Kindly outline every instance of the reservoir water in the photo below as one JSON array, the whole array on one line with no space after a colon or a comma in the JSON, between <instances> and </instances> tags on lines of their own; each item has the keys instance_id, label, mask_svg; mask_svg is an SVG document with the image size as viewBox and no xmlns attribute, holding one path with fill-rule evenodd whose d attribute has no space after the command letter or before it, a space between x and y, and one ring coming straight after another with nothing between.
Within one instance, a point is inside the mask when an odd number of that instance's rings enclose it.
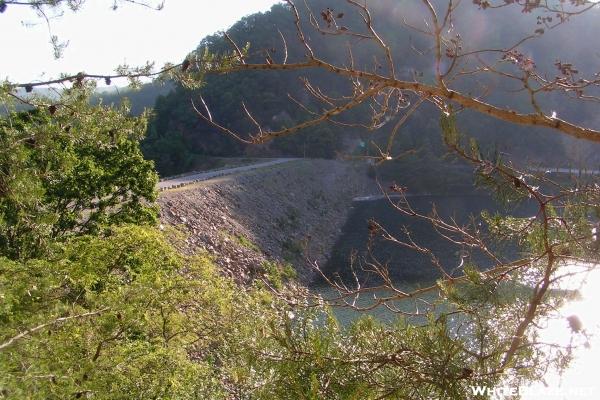
<instances>
[{"instance_id":1,"label":"reservoir water","mask_svg":"<svg viewBox=\"0 0 600 400\"><path fill-rule=\"evenodd\" d=\"M398 287L407 291L430 286L440 276L439 269L431 265L429 256L388 241L375 241L371 249L367 244L372 236L368 220L375 220L391 234L406 239L405 227L410 231L410 239L420 246L432 249L446 270L459 275L463 264L471 262L484 268L491 266L491 261L482 254L467 256L465 250L460 246L441 239L439 234L429 224L401 214L390 205L388 199L376 199L372 201L356 201L329 261L322 269L327 276L345 281L351 284L357 279L366 286L375 286L380 283L376 275L368 271L373 259L388 267L391 278ZM540 339L547 343L575 346L574 361L562 375L552 372L546 374L545 381L521 389L523 400L550 399L600 399L600 376L598 372L600 365L600 314L597 309L600 304L600 271L596 269L584 276L579 274L556 289L577 290L580 295L577 300L569 301L552 315L541 329ZM455 219L459 223L471 222L477 226L477 218L470 219L485 210L492 212L507 212L490 197L471 195L467 196L416 196L409 199L414 210L427 214L434 206L442 217ZM342 323L347 323L366 312L384 321L392 321L397 316L384 307L370 308L373 302L373 292L351 300L358 306L370 309L360 312L346 306L334 309L335 314ZM313 283L313 289L325 298L335 298L338 292L322 280ZM583 323L585 335L573 335L566 318L576 314ZM422 311L418 300L405 300L394 303L395 307L404 311ZM531 215L536 209L525 204L508 211L523 216ZM513 246L498 248L507 261L518 256ZM423 295L424 300L433 299L438 294L434 290ZM569 270L583 269L583 265L571 265ZM378 292L376 296L384 296L385 292Z\"/></svg>"},{"instance_id":2,"label":"reservoir water","mask_svg":"<svg viewBox=\"0 0 600 400\"><path fill-rule=\"evenodd\" d=\"M339 275L342 279L352 279L353 275L348 267L352 263L363 279L376 278L361 270L360 266L375 259L382 264L386 264L394 281L406 284L421 284L434 281L440 276L439 268L431 265L431 255L417 252L410 248L385 240L375 239L371 248L367 246L370 237L378 237L369 228L369 221L374 220L393 236L405 242L411 242L423 248L431 249L445 271L449 273L460 273L459 265L471 262L485 268L492 265L492 261L480 253L468 254L464 247L442 239L439 233L427 222L411 216L404 215L394 208L387 199L377 199L372 201L356 201L328 262L323 269L324 273L329 276ZM529 205L521 205L509 207L501 206L491 197L480 195L456 196L437 196L426 195L409 197L411 207L417 212L426 215L435 208L440 217L448 220L452 219L460 225L469 223L482 228L480 215L484 210L492 214L509 212L517 216L528 216L536 211ZM506 244L495 249L507 260L516 257L515 250Z\"/></svg>"}]
</instances>

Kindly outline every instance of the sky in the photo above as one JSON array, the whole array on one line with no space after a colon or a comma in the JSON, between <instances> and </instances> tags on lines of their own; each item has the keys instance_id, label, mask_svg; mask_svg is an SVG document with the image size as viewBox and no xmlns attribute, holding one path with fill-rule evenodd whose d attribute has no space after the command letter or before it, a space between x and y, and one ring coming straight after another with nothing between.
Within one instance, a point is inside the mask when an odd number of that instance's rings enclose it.
<instances>
[{"instance_id":1,"label":"sky","mask_svg":"<svg viewBox=\"0 0 600 400\"><path fill-rule=\"evenodd\" d=\"M139 6L122 4L116 11L111 10L113 0L88 0L80 11L73 13L67 10L63 16L50 20L52 33L68 43L60 60L54 60L48 26L45 21L37 16L29 7L9 5L4 13L0 14L0 35L3 39L4 47L0 61L0 80L8 79L12 82L29 82L57 77L62 73L74 73L81 72L103 74L112 73L117 66L125 63L131 66L143 65L148 61L155 61L158 68L166 62L178 63L208 35L228 28L241 18L252 13L266 11L278 1L272 0L166 0L163 10L157 11Z\"/></svg>"}]
</instances>

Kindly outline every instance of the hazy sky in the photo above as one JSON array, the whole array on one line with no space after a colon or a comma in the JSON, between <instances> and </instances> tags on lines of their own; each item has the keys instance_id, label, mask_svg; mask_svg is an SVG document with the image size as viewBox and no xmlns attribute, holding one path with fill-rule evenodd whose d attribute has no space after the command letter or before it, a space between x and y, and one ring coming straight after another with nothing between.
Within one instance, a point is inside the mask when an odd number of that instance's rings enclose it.
<instances>
[{"instance_id":1,"label":"hazy sky","mask_svg":"<svg viewBox=\"0 0 600 400\"><path fill-rule=\"evenodd\" d=\"M60 60L54 60L48 27L29 7L11 6L0 16L0 36L3 40L4 46L0 63L0 80L7 78L14 82L30 81L55 77L64 72L75 73L80 71L103 74L112 72L118 65L126 63L132 66L143 65L147 61L155 61L159 67L166 62L179 62L207 35L229 27L242 17L260 11L267 11L277 0L166 0L164 10L156 11L139 6L123 5L116 11L111 10L112 0L88 0L82 10L76 13L66 12L62 17L51 20L52 33L69 44Z\"/></svg>"}]
</instances>

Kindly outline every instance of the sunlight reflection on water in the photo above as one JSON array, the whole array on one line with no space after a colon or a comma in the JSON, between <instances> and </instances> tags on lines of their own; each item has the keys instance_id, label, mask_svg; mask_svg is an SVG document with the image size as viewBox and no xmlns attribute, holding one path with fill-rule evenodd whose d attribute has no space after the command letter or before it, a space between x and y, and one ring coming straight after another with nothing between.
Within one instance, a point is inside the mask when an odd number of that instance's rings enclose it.
<instances>
[{"instance_id":1,"label":"sunlight reflection on water","mask_svg":"<svg viewBox=\"0 0 600 400\"><path fill-rule=\"evenodd\" d=\"M600 399L600 375L598 371L600 356L600 270L596 269L589 273L581 287L577 287L581 281L581 274L570 281L566 281L561 284L561 289L578 289L582 298L569 301L561 307L557 316L549 320L539 336L542 341L566 346L571 343L577 347L574 351L574 358L569 367L560 375L555 372L548 373L545 378L547 386L542 383L537 383L527 388L527 392L522 395L523 400L561 399ZM582 323L582 330L585 334L573 334L566 318L576 315ZM570 266L570 270L581 269L581 266Z\"/></svg>"},{"instance_id":2,"label":"sunlight reflection on water","mask_svg":"<svg viewBox=\"0 0 600 400\"><path fill-rule=\"evenodd\" d=\"M580 295L577 299L569 300L553 315L549 319L540 332L540 341L563 346L574 345L573 354L574 358L568 368L560 374L552 370L545 375L545 383L536 383L519 389L522 400L540 400L544 399L569 400L600 400L600 376L598 372L600 365L600 267L583 275L583 270L589 270L590 266L572 265L560 269L562 273L579 273L572 277L561 281L560 290L577 290ZM364 314L347 308L334 308L334 313L340 322L346 324ZM382 307L369 311L369 314L383 321L391 322L397 317ZM582 324L584 334L573 334L567 317L577 315ZM325 298L335 297L336 292L330 287L314 288ZM414 303L398 304L398 306L406 311L414 311ZM359 300L358 305L365 306L372 302L368 295ZM497 396L492 399L507 399L511 397ZM416 289L413 285L404 289Z\"/></svg>"},{"instance_id":3,"label":"sunlight reflection on water","mask_svg":"<svg viewBox=\"0 0 600 400\"><path fill-rule=\"evenodd\" d=\"M600 267L588 274L583 285L584 275L578 274L568 279L562 279L560 285L551 289L570 291L578 290L580 299L567 301L542 327L539 338L542 342L563 346L574 345L572 364L560 375L555 372L548 372L545 376L546 387L543 383L518 388L524 400L553 399L600 399L600 315ZM400 215L390 207L387 201L372 197L356 203L324 272L331 276L338 273L350 283L353 277L344 275L349 263L349 256L355 248L361 256L368 257L365 247L369 237L367 222L370 218L381 222L393 234L402 234L402 226L409 226L414 239L425 247L435 249L439 258L451 263L457 260L458 249L441 240L436 232L410 218ZM409 249L400 249L392 243L389 248L378 242L379 258L389 263L392 267L393 277L402 290L409 291L431 285L432 281L426 282L422 266L425 261ZM438 210L460 220L472 214L478 215L482 210L498 210L498 204L487 196L417 196L411 199L412 206L427 213L435 203ZM344 326L364 314L347 308L334 308L334 314ZM394 322L398 316L383 307L372 309L367 313L382 321ZM566 318L575 314L581 321L586 335L573 333ZM560 267L560 274L592 269L591 265L580 264ZM337 294L331 287L320 286L312 288L326 298L335 298ZM405 301L396 302L394 306L405 312L415 311L415 301ZM510 212L525 217L536 211L525 205ZM364 307L374 302L370 295L365 295L357 300L357 306ZM423 299L434 301L437 293L428 292ZM416 317L406 319L410 323L419 323L425 319ZM381 297L386 292L378 292Z\"/></svg>"}]
</instances>

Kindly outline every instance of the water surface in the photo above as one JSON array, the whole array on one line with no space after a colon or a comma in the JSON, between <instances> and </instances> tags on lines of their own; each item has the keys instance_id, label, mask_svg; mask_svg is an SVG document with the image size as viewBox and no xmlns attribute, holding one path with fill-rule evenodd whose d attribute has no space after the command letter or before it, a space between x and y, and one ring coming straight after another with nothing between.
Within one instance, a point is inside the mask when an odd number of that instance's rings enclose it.
<instances>
[{"instance_id":1,"label":"water surface","mask_svg":"<svg viewBox=\"0 0 600 400\"><path fill-rule=\"evenodd\" d=\"M462 265L469 262L484 268L491 266L492 262L481 254L466 255L465 248L442 239L429 224L401 214L390 205L388 199L378 199L371 201L356 201L328 262L322 270L328 277L341 279L351 284L357 277L363 285L375 285L379 282L375 274L362 270L375 259L381 264L387 265L395 285L406 291L430 286L440 275L439 269L433 267L429 258L410 249L385 241L376 241L370 252L367 245L370 235L367 221L374 219L393 235L406 239L405 228L409 229L411 239L420 246L432 249L448 272L460 274ZM598 370L600 366L600 314L597 309L600 304L600 271L596 270L586 276L578 275L572 280L555 289L579 290L581 296L578 300L567 303L553 314L541 331L541 339L548 343L575 346L573 364L561 375L551 372L547 374L543 383L538 383L521 389L525 400L558 399L600 399L600 383ZM477 218L484 209L492 213L509 211L520 216L535 215L535 209L530 205L523 205L509 210L499 205L490 197L473 195L469 196L417 196L409 199L415 210L426 214L435 206L441 216L445 218L452 218L460 224L469 222L472 217L477 224ZM437 292L432 290L421 297L423 301L416 299L395 302L394 306L405 312L424 311L427 307L425 302L435 300ZM349 307L334 308L334 313L342 323L346 324L364 314ZM383 321L393 322L397 316L383 306L365 311ZM322 281L315 281L311 287L325 298L334 298L338 293ZM566 318L576 314L583 323L586 335L573 335ZM507 261L519 256L514 246L496 247ZM373 304L373 293L347 301L356 301L355 306L366 307ZM423 317L412 317L412 322L419 323L423 321ZM386 292L378 291L375 296L384 296ZM573 265L573 270L583 266Z\"/></svg>"}]
</instances>

